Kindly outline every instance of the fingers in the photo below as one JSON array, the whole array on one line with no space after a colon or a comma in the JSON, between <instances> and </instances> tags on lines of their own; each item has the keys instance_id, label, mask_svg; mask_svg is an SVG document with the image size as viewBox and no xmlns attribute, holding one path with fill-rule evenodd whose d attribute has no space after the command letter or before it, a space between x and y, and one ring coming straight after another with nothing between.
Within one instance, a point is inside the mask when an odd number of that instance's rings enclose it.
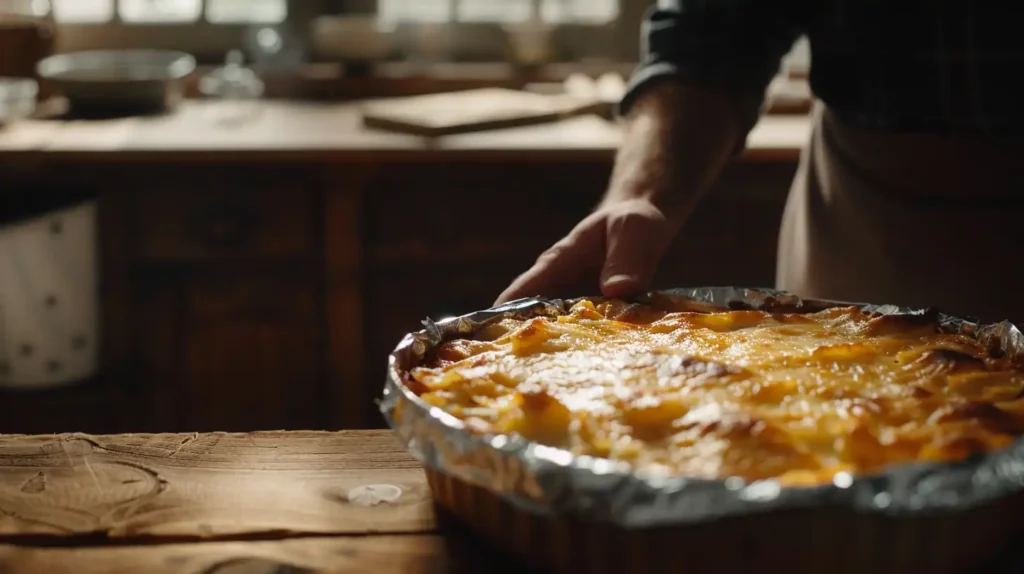
<instances>
[{"instance_id":1,"label":"fingers","mask_svg":"<svg viewBox=\"0 0 1024 574\"><path fill-rule=\"evenodd\" d=\"M496 306L518 298L536 296L579 296L592 292L594 280L598 280L602 294L608 297L626 297L637 294L648 286L659 262L664 254L677 226L673 226L659 209L649 202L637 200L625 202L600 210L581 222L569 235L543 254L531 268L516 279L495 301ZM573 290L563 294L559 290Z\"/></svg>"},{"instance_id":2,"label":"fingers","mask_svg":"<svg viewBox=\"0 0 1024 574\"><path fill-rule=\"evenodd\" d=\"M602 294L609 297L625 297L637 294L649 285L659 263L666 250L672 234L664 216L658 209L649 204L636 204L608 216L607 223L607 251L601 275L601 286Z\"/></svg>"},{"instance_id":3,"label":"fingers","mask_svg":"<svg viewBox=\"0 0 1024 574\"><path fill-rule=\"evenodd\" d=\"M577 267L581 248L578 242L571 242L564 240L544 253L532 267L515 279L512 283L498 298L494 305L499 305L519 298L539 296L555 296L554 290L565 285L577 282L581 272Z\"/></svg>"},{"instance_id":4,"label":"fingers","mask_svg":"<svg viewBox=\"0 0 1024 574\"><path fill-rule=\"evenodd\" d=\"M495 300L495 305L500 305L507 302L524 297L539 296L545 291L545 286L556 281L559 271L566 268L565 261L559 261L566 259L566 252L571 253L572 249L568 247L554 247L543 254L531 268L516 278L508 288Z\"/></svg>"},{"instance_id":5,"label":"fingers","mask_svg":"<svg viewBox=\"0 0 1024 574\"><path fill-rule=\"evenodd\" d=\"M583 278L589 274L591 283L595 279L604 254L603 233L603 218L591 216L584 220L568 235L542 254L531 268L517 278L513 282L496 300L495 306L523 297L542 296L554 296L556 290L572 286L580 286Z\"/></svg>"}]
</instances>

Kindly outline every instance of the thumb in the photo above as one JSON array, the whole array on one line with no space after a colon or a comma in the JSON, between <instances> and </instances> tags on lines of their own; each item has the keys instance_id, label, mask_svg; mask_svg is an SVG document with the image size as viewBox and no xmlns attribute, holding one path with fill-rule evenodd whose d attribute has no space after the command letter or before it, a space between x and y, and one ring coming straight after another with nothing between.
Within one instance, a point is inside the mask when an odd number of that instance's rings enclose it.
<instances>
[{"instance_id":1,"label":"thumb","mask_svg":"<svg viewBox=\"0 0 1024 574\"><path fill-rule=\"evenodd\" d=\"M609 217L607 224L605 261L601 276L601 290L606 297L625 297L637 294L648 286L659 262L667 248L670 238L664 216L651 205L649 210L645 209L623 213Z\"/></svg>"}]
</instances>

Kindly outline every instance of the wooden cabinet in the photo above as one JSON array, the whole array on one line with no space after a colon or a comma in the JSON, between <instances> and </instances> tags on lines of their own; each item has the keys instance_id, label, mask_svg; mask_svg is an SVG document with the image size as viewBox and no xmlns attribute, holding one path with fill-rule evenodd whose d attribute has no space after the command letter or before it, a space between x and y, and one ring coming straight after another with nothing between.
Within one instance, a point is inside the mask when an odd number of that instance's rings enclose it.
<instances>
[{"instance_id":1,"label":"wooden cabinet","mask_svg":"<svg viewBox=\"0 0 1024 574\"><path fill-rule=\"evenodd\" d=\"M399 167L300 165L281 170L245 165L176 169L155 165L113 170L96 167L90 178L100 193L104 372L97 380L73 389L1 395L0 432L136 432L379 427L383 423L373 400L380 395L388 352L426 317L438 318L488 307L503 288L592 209L604 190L611 166L606 162L508 164L480 161L450 164L410 163ZM794 164L748 163L731 166L715 191L702 203L666 257L657 286L724 284L772 285L778 225Z\"/></svg>"},{"instance_id":2,"label":"wooden cabinet","mask_svg":"<svg viewBox=\"0 0 1024 574\"><path fill-rule=\"evenodd\" d=\"M123 387L123 380L115 377L104 377L81 383L72 387L25 391L5 391L0 394L0 434L45 434L63 432L107 433L112 432L128 432L135 427L137 420L138 397Z\"/></svg>"},{"instance_id":3,"label":"wooden cabinet","mask_svg":"<svg viewBox=\"0 0 1024 574\"><path fill-rule=\"evenodd\" d=\"M225 260L255 260L270 261L308 259L315 251L315 196L312 189L297 182L260 183L250 182L212 184L197 181L188 183L187 189L155 189L146 196L134 197L137 228L135 258L150 262L162 261L197 262Z\"/></svg>"},{"instance_id":4,"label":"wooden cabinet","mask_svg":"<svg viewBox=\"0 0 1024 574\"><path fill-rule=\"evenodd\" d=\"M373 269L398 268L411 264L455 266L506 259L533 258L560 237L593 208L604 192L610 172L610 165L601 163L574 163L514 165L475 162L445 165L425 165L381 174L373 183L373 192L366 200L366 244L368 265Z\"/></svg>"},{"instance_id":5,"label":"wooden cabinet","mask_svg":"<svg viewBox=\"0 0 1024 574\"><path fill-rule=\"evenodd\" d=\"M100 194L104 241L105 360L120 381L132 389L129 404L135 409L132 431L233 431L322 427L327 424L322 380L324 344L320 219L323 194L310 170L263 172L243 167L195 170L177 174L144 169L123 176L123 186Z\"/></svg>"},{"instance_id":6,"label":"wooden cabinet","mask_svg":"<svg viewBox=\"0 0 1024 574\"><path fill-rule=\"evenodd\" d=\"M302 276L241 274L227 277L217 275L193 279L183 286L184 296L181 345L178 357L177 426L201 432L217 430L233 431L311 428L322 427L324 414L320 409L321 337L318 320L318 286L310 278Z\"/></svg>"}]
</instances>

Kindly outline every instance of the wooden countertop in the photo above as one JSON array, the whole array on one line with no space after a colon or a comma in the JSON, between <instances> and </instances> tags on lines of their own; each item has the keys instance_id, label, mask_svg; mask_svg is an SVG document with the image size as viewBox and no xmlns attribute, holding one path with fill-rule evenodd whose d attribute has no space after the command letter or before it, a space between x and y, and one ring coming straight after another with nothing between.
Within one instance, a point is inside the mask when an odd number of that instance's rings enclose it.
<instances>
[{"instance_id":1,"label":"wooden countertop","mask_svg":"<svg viewBox=\"0 0 1024 574\"><path fill-rule=\"evenodd\" d=\"M348 432L266 432L246 434L0 436L0 572L7 574L50 572L132 572L362 572L379 574L421 572L521 572L521 568L489 554L466 533L437 521L424 473L387 430ZM250 570L237 565L250 560Z\"/></svg>"},{"instance_id":2,"label":"wooden countertop","mask_svg":"<svg viewBox=\"0 0 1024 574\"><path fill-rule=\"evenodd\" d=\"M551 124L505 129L432 139L363 128L354 105L268 101L260 102L260 111L249 120L231 126L215 123L216 104L192 100L168 116L95 121L25 120L0 129L0 162L41 161L45 163L110 162L142 161L146 162L191 163L232 161L323 162L336 163L434 161L438 159L498 158L504 161L610 160L620 138L617 126L597 116L582 116ZM765 116L749 136L746 161L795 161L811 130L807 116L784 116Z\"/></svg>"},{"instance_id":3,"label":"wooden countertop","mask_svg":"<svg viewBox=\"0 0 1024 574\"><path fill-rule=\"evenodd\" d=\"M388 430L343 432L275 432L96 436L92 435L0 436L0 573L9 574L61 573L202 573L206 574L339 572L375 574L441 573L519 573L528 571L505 556L494 553L433 506L424 473ZM1021 572L1021 564L1016 545L986 573Z\"/></svg>"}]
</instances>

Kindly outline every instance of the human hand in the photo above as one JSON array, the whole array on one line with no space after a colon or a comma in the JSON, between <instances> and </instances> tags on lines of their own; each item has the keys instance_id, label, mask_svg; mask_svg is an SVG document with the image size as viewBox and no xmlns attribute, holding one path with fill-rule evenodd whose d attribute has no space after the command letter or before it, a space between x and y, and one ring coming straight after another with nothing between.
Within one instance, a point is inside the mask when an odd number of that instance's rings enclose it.
<instances>
[{"instance_id":1,"label":"human hand","mask_svg":"<svg viewBox=\"0 0 1024 574\"><path fill-rule=\"evenodd\" d=\"M618 151L608 190L600 207L577 225L568 235L542 254L531 268L515 280L498 299L496 305L529 296L577 296L592 293L596 286L607 297L624 297L638 293L647 287L671 241L704 192L708 190L744 135L733 98L718 92L689 87L675 82L661 82L646 89L637 97L623 123L623 141Z\"/></svg>"},{"instance_id":2,"label":"human hand","mask_svg":"<svg viewBox=\"0 0 1024 574\"><path fill-rule=\"evenodd\" d=\"M624 297L635 294L647 287L672 239L680 226L678 219L670 217L650 200L641 197L606 202L593 213L584 219L567 235L542 254L531 268L517 278L499 297L495 304L501 304L521 297L538 296L575 296L589 294L598 286L603 295L610 297Z\"/></svg>"}]
</instances>

